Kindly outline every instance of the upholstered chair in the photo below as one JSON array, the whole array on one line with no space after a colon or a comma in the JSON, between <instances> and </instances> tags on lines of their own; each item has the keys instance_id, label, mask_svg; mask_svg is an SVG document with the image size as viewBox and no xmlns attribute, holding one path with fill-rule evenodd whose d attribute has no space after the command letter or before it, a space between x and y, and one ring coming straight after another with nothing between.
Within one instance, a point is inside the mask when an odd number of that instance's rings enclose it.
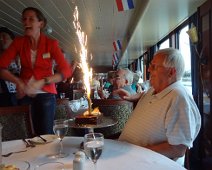
<instances>
[{"instance_id":1,"label":"upholstered chair","mask_svg":"<svg viewBox=\"0 0 212 170\"><path fill-rule=\"evenodd\" d=\"M32 123L31 114L31 107L28 105L25 105L21 106L16 106L4 107L0 107L0 123L1 123L3 127L2 132L2 141L14 140L19 139L30 138L34 136L34 131Z\"/></svg>"},{"instance_id":2,"label":"upholstered chair","mask_svg":"<svg viewBox=\"0 0 212 170\"><path fill-rule=\"evenodd\" d=\"M104 134L105 138L118 138L118 137L122 130L130 115L133 110L133 103L125 100L117 99L93 99L92 102L93 103L92 106L93 108L98 107L101 113L103 113L104 116L109 116L116 120L117 120L117 124L113 125L113 126L96 129L95 128L95 132L100 132Z\"/></svg>"}]
</instances>

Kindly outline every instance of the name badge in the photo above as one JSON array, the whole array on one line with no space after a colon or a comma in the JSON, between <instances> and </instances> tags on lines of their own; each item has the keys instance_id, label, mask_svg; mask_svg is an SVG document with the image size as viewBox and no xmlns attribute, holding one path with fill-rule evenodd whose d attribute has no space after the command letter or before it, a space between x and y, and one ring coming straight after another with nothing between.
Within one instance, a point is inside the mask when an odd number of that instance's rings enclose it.
<instances>
[{"instance_id":1,"label":"name badge","mask_svg":"<svg viewBox=\"0 0 212 170\"><path fill-rule=\"evenodd\" d=\"M43 59L51 58L50 57L50 53L44 53L43 55Z\"/></svg>"}]
</instances>

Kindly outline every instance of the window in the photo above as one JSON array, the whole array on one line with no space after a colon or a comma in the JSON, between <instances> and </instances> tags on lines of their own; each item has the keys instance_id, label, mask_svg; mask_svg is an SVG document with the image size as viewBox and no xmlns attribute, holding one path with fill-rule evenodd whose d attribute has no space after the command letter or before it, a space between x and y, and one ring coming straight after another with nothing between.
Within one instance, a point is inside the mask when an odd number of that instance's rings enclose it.
<instances>
[{"instance_id":1,"label":"window","mask_svg":"<svg viewBox=\"0 0 212 170\"><path fill-rule=\"evenodd\" d=\"M179 37L179 50L180 50L182 55L183 55L185 62L185 73L182 79L183 84L191 91L192 91L192 87L191 74L191 55L190 50L189 37L187 33L185 32L189 29L188 25L186 26L180 30Z\"/></svg>"},{"instance_id":2,"label":"window","mask_svg":"<svg viewBox=\"0 0 212 170\"><path fill-rule=\"evenodd\" d=\"M168 48L170 47L169 43L170 45L169 40L170 39L168 39L164 41L159 45L159 49L163 49Z\"/></svg>"}]
</instances>

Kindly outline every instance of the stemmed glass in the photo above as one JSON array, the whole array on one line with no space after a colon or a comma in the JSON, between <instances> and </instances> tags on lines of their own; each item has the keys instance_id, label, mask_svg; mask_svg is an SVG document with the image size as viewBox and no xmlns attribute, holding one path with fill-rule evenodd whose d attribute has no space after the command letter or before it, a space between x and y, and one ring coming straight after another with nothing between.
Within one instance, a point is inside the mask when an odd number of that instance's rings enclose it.
<instances>
[{"instance_id":1,"label":"stemmed glass","mask_svg":"<svg viewBox=\"0 0 212 170\"><path fill-rule=\"evenodd\" d=\"M97 161L99 158L101 156L104 144L104 138L103 134L99 133L89 133L84 136L84 149L87 156L94 164L94 169L97 170Z\"/></svg>"},{"instance_id":2,"label":"stemmed glass","mask_svg":"<svg viewBox=\"0 0 212 170\"><path fill-rule=\"evenodd\" d=\"M60 141L60 146L59 153L54 154L52 155L48 155L52 158L63 158L68 156L68 154L63 152L63 145L62 140L65 136L67 134L68 128L68 121L63 119L57 119L59 120L54 120L54 123L53 130L55 134L56 135L57 135Z\"/></svg>"}]
</instances>

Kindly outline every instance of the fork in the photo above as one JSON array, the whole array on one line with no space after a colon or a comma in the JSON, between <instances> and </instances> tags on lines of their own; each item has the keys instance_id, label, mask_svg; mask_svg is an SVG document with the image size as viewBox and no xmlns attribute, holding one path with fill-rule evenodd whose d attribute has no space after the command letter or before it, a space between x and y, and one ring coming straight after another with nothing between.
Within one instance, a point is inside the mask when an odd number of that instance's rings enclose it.
<instances>
[{"instance_id":1,"label":"fork","mask_svg":"<svg viewBox=\"0 0 212 170\"><path fill-rule=\"evenodd\" d=\"M25 139L21 139L25 142L27 148L28 147L35 147L35 145L33 144L34 143L29 140L28 141Z\"/></svg>"},{"instance_id":2,"label":"fork","mask_svg":"<svg viewBox=\"0 0 212 170\"><path fill-rule=\"evenodd\" d=\"M28 150L22 150L20 151L10 152L6 154L1 155L4 157L8 157L13 154L17 153L26 152Z\"/></svg>"}]
</instances>

